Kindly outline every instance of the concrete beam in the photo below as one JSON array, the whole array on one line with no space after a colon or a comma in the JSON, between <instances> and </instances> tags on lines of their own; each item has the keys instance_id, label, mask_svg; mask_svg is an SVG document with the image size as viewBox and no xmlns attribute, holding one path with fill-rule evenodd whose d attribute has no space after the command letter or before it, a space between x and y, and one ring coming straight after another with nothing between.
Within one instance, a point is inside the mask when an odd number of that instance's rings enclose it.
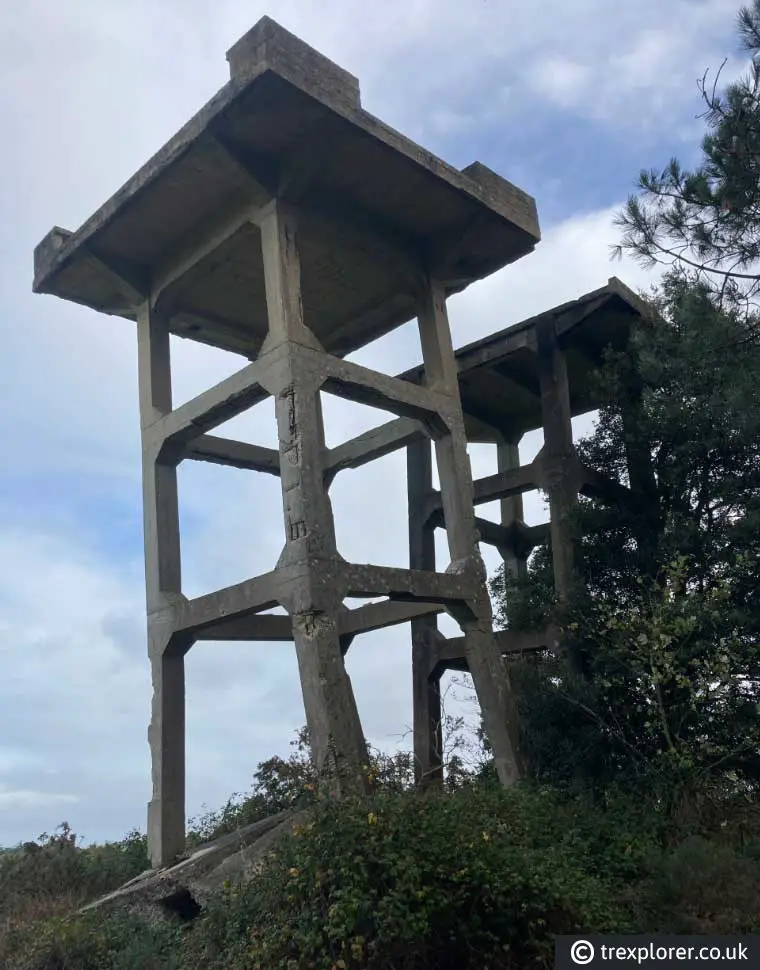
<instances>
[{"instance_id":1,"label":"concrete beam","mask_svg":"<svg viewBox=\"0 0 760 970\"><path fill-rule=\"evenodd\" d=\"M491 605L485 582L485 570L476 539L473 502L473 485L460 397L457 362L453 350L444 289L439 282L429 279L420 294L418 324L427 384L450 399L449 433L435 440L435 449L451 564L452 573L472 571L477 577L473 594L466 604L451 603L451 611L462 627L469 667L482 711L484 726L493 750L497 775L502 785L508 786L519 780L521 769L519 750L519 722L508 674L502 663L493 635Z\"/></svg>"},{"instance_id":2,"label":"concrete beam","mask_svg":"<svg viewBox=\"0 0 760 970\"><path fill-rule=\"evenodd\" d=\"M339 471L357 468L406 446L414 441L428 437L427 432L419 422L406 418L399 418L378 427L374 428L327 451L325 459L325 472L327 480L331 481Z\"/></svg>"},{"instance_id":3,"label":"concrete beam","mask_svg":"<svg viewBox=\"0 0 760 970\"><path fill-rule=\"evenodd\" d=\"M510 382L535 398L540 398L540 388L538 379L527 373L512 361L504 360L498 366L498 370L494 368L490 372L507 393L512 390L509 386Z\"/></svg>"},{"instance_id":4,"label":"concrete beam","mask_svg":"<svg viewBox=\"0 0 760 970\"><path fill-rule=\"evenodd\" d=\"M279 476L280 472L280 461L278 451L257 445L209 435L203 435L188 444L183 454L183 458L212 463Z\"/></svg>"},{"instance_id":5,"label":"concrete beam","mask_svg":"<svg viewBox=\"0 0 760 970\"><path fill-rule=\"evenodd\" d=\"M418 785L440 785L443 780L443 765L442 708L440 692L440 677L434 672L433 645L439 631L436 616L425 616L412 621L413 742L415 759L415 780ZM434 530L426 512L425 501L432 487L432 449L430 440L418 439L407 446L407 472L409 563L411 569L436 572L436 558Z\"/></svg>"},{"instance_id":6,"label":"concrete beam","mask_svg":"<svg viewBox=\"0 0 760 970\"><path fill-rule=\"evenodd\" d=\"M411 603L387 601L363 605L342 614L339 625L341 634L358 634L381 629L425 617L432 617L445 611L445 606L439 603L412 602Z\"/></svg>"},{"instance_id":7,"label":"concrete beam","mask_svg":"<svg viewBox=\"0 0 760 970\"><path fill-rule=\"evenodd\" d=\"M423 422L434 432L446 433L447 428L443 417L450 409L447 399L430 388L417 386L405 381L326 354L320 362L320 370L324 376L323 389L340 397L393 413L400 417Z\"/></svg>"},{"instance_id":8,"label":"concrete beam","mask_svg":"<svg viewBox=\"0 0 760 970\"><path fill-rule=\"evenodd\" d=\"M208 431L243 412L270 395L261 381L271 365L267 359L263 358L253 362L176 409L156 419L154 423L146 429L156 446L168 451L174 447L181 448Z\"/></svg>"},{"instance_id":9,"label":"concrete beam","mask_svg":"<svg viewBox=\"0 0 760 970\"><path fill-rule=\"evenodd\" d=\"M142 437L143 507L146 592L148 619L148 646L152 669L153 698L151 720L148 732L152 767L152 799L148 806L148 847L153 866L164 866L174 862L185 846L185 702L184 661L182 651L168 649L175 634L171 626L163 621L162 611L171 615L175 604L181 600L181 560L176 467L159 462L154 449L146 439L146 428L172 410L169 322L143 302L137 319L139 400Z\"/></svg>"},{"instance_id":10,"label":"concrete beam","mask_svg":"<svg viewBox=\"0 0 760 970\"><path fill-rule=\"evenodd\" d=\"M385 596L393 600L443 604L474 599L479 587L478 577L473 573L444 573L360 564L348 564L342 567L343 597Z\"/></svg>"},{"instance_id":11,"label":"concrete beam","mask_svg":"<svg viewBox=\"0 0 760 970\"><path fill-rule=\"evenodd\" d=\"M143 304L137 318L139 403L142 439L143 517L147 606L149 615L165 607L167 603L181 594L181 559L177 480L176 468L172 464L162 463L147 437L148 428L171 412L172 400L169 330L169 321Z\"/></svg>"},{"instance_id":12,"label":"concrete beam","mask_svg":"<svg viewBox=\"0 0 760 970\"><path fill-rule=\"evenodd\" d=\"M217 126L207 132L207 137L211 140L230 166L243 181L251 194L251 202L260 204L262 199L270 199L277 196L273 175L270 170L271 166L261 165L256 171L227 136L223 135Z\"/></svg>"},{"instance_id":13,"label":"concrete beam","mask_svg":"<svg viewBox=\"0 0 760 970\"><path fill-rule=\"evenodd\" d=\"M259 613L247 616L236 616L230 619L224 619L199 631L196 635L197 641L246 641L293 642L291 617L287 615Z\"/></svg>"},{"instance_id":14,"label":"concrete beam","mask_svg":"<svg viewBox=\"0 0 760 970\"><path fill-rule=\"evenodd\" d=\"M158 307L167 291L184 277L201 261L212 254L247 224L259 224L265 205L261 204L267 199L266 194L264 199L254 204L249 200L235 205L231 210L220 215L216 214L207 222L202 224L197 230L192 241L174 253L158 267L154 273L150 289L152 306Z\"/></svg>"},{"instance_id":15,"label":"concrete beam","mask_svg":"<svg viewBox=\"0 0 760 970\"><path fill-rule=\"evenodd\" d=\"M505 526L476 516L475 523L481 541L500 550L512 550L517 556L527 556L532 549L546 541L549 534L549 523L544 523L533 526L528 526L520 520L516 520ZM430 524L435 528L445 528L442 510L438 509L429 519Z\"/></svg>"},{"instance_id":16,"label":"concrete beam","mask_svg":"<svg viewBox=\"0 0 760 970\"><path fill-rule=\"evenodd\" d=\"M602 293L596 299L580 304L571 305L557 314L554 323L554 327L557 337L562 337L600 309L609 299L609 293Z\"/></svg>"},{"instance_id":17,"label":"concrete beam","mask_svg":"<svg viewBox=\"0 0 760 970\"><path fill-rule=\"evenodd\" d=\"M85 245L84 249L90 262L96 264L101 273L109 278L121 292L130 310L135 310L147 299L149 292L148 280L140 278L140 274L132 267L126 267L112 257L95 251L91 246Z\"/></svg>"},{"instance_id":18,"label":"concrete beam","mask_svg":"<svg viewBox=\"0 0 760 970\"><path fill-rule=\"evenodd\" d=\"M541 487L542 469L540 458L538 457L528 465L503 470L493 475L476 480L473 484L474 489L473 504L477 505L486 504L492 501L518 495Z\"/></svg>"},{"instance_id":19,"label":"concrete beam","mask_svg":"<svg viewBox=\"0 0 760 970\"><path fill-rule=\"evenodd\" d=\"M637 495L631 489L592 468L579 463L578 475L580 480L580 493L598 499L608 504L637 504Z\"/></svg>"},{"instance_id":20,"label":"concrete beam","mask_svg":"<svg viewBox=\"0 0 760 970\"><path fill-rule=\"evenodd\" d=\"M558 342L554 320L541 320L536 331L538 361L541 385L541 401L544 435L541 487L546 491L550 508L551 539L555 586L559 601L567 601L577 580L576 565L577 551L570 527L570 518L578 500L580 464L574 449L566 357Z\"/></svg>"},{"instance_id":21,"label":"concrete beam","mask_svg":"<svg viewBox=\"0 0 760 970\"><path fill-rule=\"evenodd\" d=\"M148 735L151 752L152 772L152 798L148 805L147 832L149 857L154 868L163 868L176 862L186 849L185 816L185 683L184 656L180 653L171 653L163 649L162 638L149 629L149 651L151 659L153 692L151 718Z\"/></svg>"},{"instance_id":22,"label":"concrete beam","mask_svg":"<svg viewBox=\"0 0 760 970\"><path fill-rule=\"evenodd\" d=\"M200 637L204 630L225 621L273 608L279 605L282 592L282 579L277 570L273 571L211 593L179 603L175 608L174 626L177 631L192 633Z\"/></svg>"},{"instance_id":23,"label":"concrete beam","mask_svg":"<svg viewBox=\"0 0 760 970\"><path fill-rule=\"evenodd\" d=\"M500 516L502 525L512 530L514 537L512 544L508 546L502 545L499 549L503 561L506 577L513 581L527 578L527 559L531 548L526 546L515 533L521 527L525 530L522 493L515 495L503 497L500 502ZM520 467L519 440L501 439L497 445L497 462L498 472L512 471Z\"/></svg>"},{"instance_id":24,"label":"concrete beam","mask_svg":"<svg viewBox=\"0 0 760 970\"><path fill-rule=\"evenodd\" d=\"M473 482L473 506L481 505L536 489L541 487L542 466L539 455L531 464L504 470L490 476L486 476ZM427 501L427 515L434 516L442 507L440 491L430 491Z\"/></svg>"},{"instance_id":25,"label":"concrete beam","mask_svg":"<svg viewBox=\"0 0 760 970\"><path fill-rule=\"evenodd\" d=\"M340 636L352 636L401 624L422 617L428 617L445 612L445 607L440 604L424 603L405 603L386 601L366 605L340 613L338 625ZM197 632L196 639L200 641L250 641L293 642L292 619L289 615L259 613L247 616L237 616L230 619L225 618Z\"/></svg>"},{"instance_id":26,"label":"concrete beam","mask_svg":"<svg viewBox=\"0 0 760 970\"><path fill-rule=\"evenodd\" d=\"M505 656L548 649L557 650L562 648L561 635L560 630L555 626L549 626L539 631L516 631L504 630L494 633L500 652ZM456 670L466 672L468 668L465 649L465 637L444 638L440 636L436 649L437 665L439 670Z\"/></svg>"}]
</instances>

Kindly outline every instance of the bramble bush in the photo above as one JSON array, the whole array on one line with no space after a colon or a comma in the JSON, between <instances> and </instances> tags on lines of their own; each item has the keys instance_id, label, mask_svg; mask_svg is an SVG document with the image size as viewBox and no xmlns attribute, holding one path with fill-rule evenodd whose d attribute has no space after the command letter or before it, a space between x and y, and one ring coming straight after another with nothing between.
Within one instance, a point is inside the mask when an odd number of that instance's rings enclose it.
<instances>
[{"instance_id":1,"label":"bramble bush","mask_svg":"<svg viewBox=\"0 0 760 970\"><path fill-rule=\"evenodd\" d=\"M189 924L150 922L136 915L47 916L16 927L0 961L9 970L331 970L446 970L453 968L529 970L550 965L555 934L579 932L646 932L744 933L760 931L760 821L755 803L709 789L683 814L643 783L640 797L609 789L603 800L527 785L508 791L474 778L453 792L381 791L367 799L314 803L301 829L281 840L251 881L220 890L198 918ZM136 850L134 836L100 858L123 858ZM48 867L41 850L27 857Z\"/></svg>"}]
</instances>

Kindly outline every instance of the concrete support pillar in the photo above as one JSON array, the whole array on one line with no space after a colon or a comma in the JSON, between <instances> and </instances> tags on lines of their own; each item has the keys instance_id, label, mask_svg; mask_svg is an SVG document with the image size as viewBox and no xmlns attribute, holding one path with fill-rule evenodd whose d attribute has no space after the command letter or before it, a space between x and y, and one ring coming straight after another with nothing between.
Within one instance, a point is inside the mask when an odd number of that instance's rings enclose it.
<instances>
[{"instance_id":1,"label":"concrete support pillar","mask_svg":"<svg viewBox=\"0 0 760 970\"><path fill-rule=\"evenodd\" d=\"M536 332L544 439L542 464L543 486L547 494L550 510L550 529L555 587L559 602L566 602L572 594L576 580L576 553L570 519L578 501L578 483L576 458L573 440L567 370L565 356L558 344L553 320L542 321L537 325Z\"/></svg>"},{"instance_id":2,"label":"concrete support pillar","mask_svg":"<svg viewBox=\"0 0 760 970\"><path fill-rule=\"evenodd\" d=\"M276 201L261 222L261 230L269 330L262 352L276 358L275 396L286 543L279 564L292 575L289 604L312 753L322 790L337 794L365 792L367 785L367 753L352 687L345 668L337 620L342 604L330 588L330 568L338 559L331 503L325 483L324 465L325 441L319 390L322 378L299 350L303 346L319 350L319 344L304 323L300 289L300 270L295 212Z\"/></svg>"},{"instance_id":3,"label":"concrete support pillar","mask_svg":"<svg viewBox=\"0 0 760 970\"><path fill-rule=\"evenodd\" d=\"M443 751L442 710L440 690L440 674L435 668L435 641L438 634L437 618L433 615L412 620L413 732L416 783L424 786L441 783L443 779ZM426 439L413 442L407 449L408 514L409 528L409 564L411 569L434 571L436 567L434 527L425 515L425 499L432 489L432 458L430 441Z\"/></svg>"},{"instance_id":4,"label":"concrete support pillar","mask_svg":"<svg viewBox=\"0 0 760 970\"><path fill-rule=\"evenodd\" d=\"M185 850L185 707L184 658L182 652L170 653L171 627L166 620L181 593L181 563L176 465L170 456L160 454L148 431L154 422L172 410L168 320L156 314L146 303L138 315L138 360L140 415L142 432L143 498L146 585L149 654L152 668L153 694L152 718L148 734L152 761L153 796L148 808L148 846L152 864L157 867L169 865Z\"/></svg>"},{"instance_id":5,"label":"concrete support pillar","mask_svg":"<svg viewBox=\"0 0 760 970\"><path fill-rule=\"evenodd\" d=\"M515 581L523 579L527 576L527 556L520 550L500 547L499 552L503 560L505 572L505 579ZM520 467L519 440L511 440L503 439L497 443L497 469L500 473ZM520 523L524 521L523 501L522 494L518 494L500 499L501 524L507 527L516 522Z\"/></svg>"},{"instance_id":6,"label":"concrete support pillar","mask_svg":"<svg viewBox=\"0 0 760 970\"><path fill-rule=\"evenodd\" d=\"M542 468L543 486L548 496L550 511L550 532L555 590L560 608L564 609L579 586L579 551L572 517L578 503L579 483L578 460L573 441L571 413L566 358L558 343L554 320L542 320L537 326L536 331L544 437ZM576 677L584 678L588 676L588 665L580 644L571 644L567 654L570 669Z\"/></svg>"},{"instance_id":7,"label":"concrete support pillar","mask_svg":"<svg viewBox=\"0 0 760 970\"><path fill-rule=\"evenodd\" d=\"M457 377L457 364L453 349L443 286L438 281L428 280L421 295L418 320L427 385L448 399L446 415L448 433L436 440L435 447L443 510L451 559L449 571L475 574L480 580L480 595L456 615L465 636L465 649L468 665L481 706L484 726L493 750L497 772L502 784L509 785L518 780L521 772L519 757L519 725L516 705L505 664L493 634L491 605L487 590L485 568L477 545L471 472Z\"/></svg>"},{"instance_id":8,"label":"concrete support pillar","mask_svg":"<svg viewBox=\"0 0 760 970\"><path fill-rule=\"evenodd\" d=\"M636 535L640 567L645 575L654 580L658 570L657 553L662 527L657 481L652 456L651 442L647 438L641 420L641 391L639 387L623 411L623 424L626 458L630 487L641 507L636 522Z\"/></svg>"},{"instance_id":9,"label":"concrete support pillar","mask_svg":"<svg viewBox=\"0 0 760 970\"><path fill-rule=\"evenodd\" d=\"M185 850L185 677L183 652L169 651L166 637L158 630L149 631L149 648L153 687L152 716L148 734L152 759L153 798L148 807L148 848L152 865L157 868L171 865Z\"/></svg>"}]
</instances>

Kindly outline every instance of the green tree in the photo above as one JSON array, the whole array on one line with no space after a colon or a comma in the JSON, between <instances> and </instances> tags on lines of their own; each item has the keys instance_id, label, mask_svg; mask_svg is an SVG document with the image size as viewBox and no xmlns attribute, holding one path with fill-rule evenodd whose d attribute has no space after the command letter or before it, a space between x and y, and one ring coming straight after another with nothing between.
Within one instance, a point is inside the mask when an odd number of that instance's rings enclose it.
<instances>
[{"instance_id":1,"label":"green tree","mask_svg":"<svg viewBox=\"0 0 760 970\"><path fill-rule=\"evenodd\" d=\"M514 674L523 691L526 744L535 775L553 780L598 783L656 773L672 782L674 772L690 778L710 776L721 786L757 787L760 780L760 332L754 300L759 277L753 274L760 237L760 199L756 167L760 145L760 68L754 61L750 75L722 91L703 89L709 105L701 166L688 174L674 160L662 174L642 173L639 196L630 200L620 220L624 230L621 248L649 262L672 261L660 287L651 295L661 319L635 330L627 353L609 357L598 378L601 407L595 431L578 447L584 462L631 488L636 500L626 507L606 507L591 498L580 501L575 523L582 538L583 590L566 618L568 639L586 652L592 675L588 683L574 681L558 658L542 655L520 664ZM515 587L496 581L504 622L520 628L544 622L554 610L548 549L535 552L527 581ZM739 15L740 37L747 51L760 51L760 0Z\"/></svg>"},{"instance_id":2,"label":"green tree","mask_svg":"<svg viewBox=\"0 0 760 970\"><path fill-rule=\"evenodd\" d=\"M684 169L675 157L664 170L642 171L639 177L639 194L631 197L618 222L625 232L617 252L635 253L645 265L663 263L687 271L692 281L702 283L719 302L749 309L756 304L760 288L758 261L760 254L760 0L756 0L739 11L737 24L741 51L752 56L750 66L743 77L719 90L720 70L711 82L707 71L703 76L701 86L707 131L701 144L701 163L692 171Z\"/></svg>"}]
</instances>

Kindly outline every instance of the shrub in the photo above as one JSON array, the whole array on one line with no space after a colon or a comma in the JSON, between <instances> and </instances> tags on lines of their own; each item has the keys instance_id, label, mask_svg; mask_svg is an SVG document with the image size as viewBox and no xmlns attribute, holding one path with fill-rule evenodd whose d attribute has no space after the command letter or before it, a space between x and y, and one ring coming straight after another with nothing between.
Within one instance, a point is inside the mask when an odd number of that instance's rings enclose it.
<instances>
[{"instance_id":1,"label":"shrub","mask_svg":"<svg viewBox=\"0 0 760 970\"><path fill-rule=\"evenodd\" d=\"M0 855L0 966L10 966L10 957L26 948L26 940L38 935L42 938L64 926L59 919L87 902L115 889L149 867L145 837L133 831L120 842L84 847L77 845L77 838L66 822L52 835L44 834L36 841Z\"/></svg>"},{"instance_id":2,"label":"shrub","mask_svg":"<svg viewBox=\"0 0 760 970\"><path fill-rule=\"evenodd\" d=\"M655 930L672 933L721 935L755 933L760 932L760 862L736 852L731 846L694 834L665 855L651 884L649 925Z\"/></svg>"},{"instance_id":3,"label":"shrub","mask_svg":"<svg viewBox=\"0 0 760 970\"><path fill-rule=\"evenodd\" d=\"M383 796L347 803L319 806L307 826L281 843L261 873L248 884L225 892L213 905L193 936L195 966L256 970L272 967L355 970L393 968L485 968L540 966L552 954L554 933L618 931L632 916L617 904L603 873L598 876L588 864L588 849L573 828L572 814L547 792L503 791L484 786L470 786L450 795Z\"/></svg>"}]
</instances>

